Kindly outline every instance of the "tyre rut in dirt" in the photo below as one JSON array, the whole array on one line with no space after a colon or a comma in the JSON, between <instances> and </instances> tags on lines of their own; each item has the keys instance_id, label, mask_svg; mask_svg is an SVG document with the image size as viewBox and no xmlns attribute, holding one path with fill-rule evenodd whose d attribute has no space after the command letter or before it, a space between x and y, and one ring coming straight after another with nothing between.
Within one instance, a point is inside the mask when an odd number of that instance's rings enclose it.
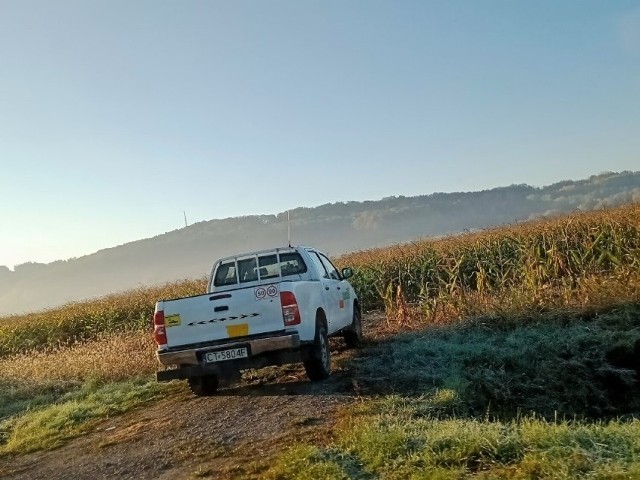
<instances>
[{"instance_id":1,"label":"tyre rut in dirt","mask_svg":"<svg viewBox=\"0 0 640 480\"><path fill-rule=\"evenodd\" d=\"M362 321L361 314L360 310L357 305L354 305L354 310L352 323L350 327L344 332L343 337L348 348L354 348L360 345L363 337L362 328Z\"/></svg>"},{"instance_id":2,"label":"tyre rut in dirt","mask_svg":"<svg viewBox=\"0 0 640 480\"><path fill-rule=\"evenodd\" d=\"M213 395L216 391L218 387L219 382L217 376L213 375L206 375L208 376L196 377L192 377L188 379L188 384L191 391L197 396L209 396Z\"/></svg>"},{"instance_id":3,"label":"tyre rut in dirt","mask_svg":"<svg viewBox=\"0 0 640 480\"><path fill-rule=\"evenodd\" d=\"M307 358L304 362L304 366L308 377L311 381L317 381L325 379L329 377L331 373L331 363L330 350L326 326L323 320L318 319L316 325L316 331L313 345L310 348Z\"/></svg>"}]
</instances>

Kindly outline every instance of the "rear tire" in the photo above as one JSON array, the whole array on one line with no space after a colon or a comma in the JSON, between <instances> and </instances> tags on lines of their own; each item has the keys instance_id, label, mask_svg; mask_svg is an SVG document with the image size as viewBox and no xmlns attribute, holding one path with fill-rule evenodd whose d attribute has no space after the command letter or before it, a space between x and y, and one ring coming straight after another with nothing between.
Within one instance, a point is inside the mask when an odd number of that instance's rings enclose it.
<instances>
[{"instance_id":1,"label":"rear tire","mask_svg":"<svg viewBox=\"0 0 640 480\"><path fill-rule=\"evenodd\" d=\"M358 347L361 343L363 337L362 328L362 324L361 313L359 309L354 304L354 310L352 323L350 327L344 332L343 337L348 348L353 348Z\"/></svg>"},{"instance_id":2,"label":"rear tire","mask_svg":"<svg viewBox=\"0 0 640 480\"><path fill-rule=\"evenodd\" d=\"M308 378L312 381L317 381L325 379L329 377L331 373L331 363L330 350L327 331L324 321L318 320L316 326L316 331L313 345L309 349L307 358L303 361Z\"/></svg>"},{"instance_id":3,"label":"rear tire","mask_svg":"<svg viewBox=\"0 0 640 480\"><path fill-rule=\"evenodd\" d=\"M217 376L213 375L207 375L205 376L188 378L188 383L189 387L193 394L197 396L210 396L214 394L217 390L219 383Z\"/></svg>"}]
</instances>

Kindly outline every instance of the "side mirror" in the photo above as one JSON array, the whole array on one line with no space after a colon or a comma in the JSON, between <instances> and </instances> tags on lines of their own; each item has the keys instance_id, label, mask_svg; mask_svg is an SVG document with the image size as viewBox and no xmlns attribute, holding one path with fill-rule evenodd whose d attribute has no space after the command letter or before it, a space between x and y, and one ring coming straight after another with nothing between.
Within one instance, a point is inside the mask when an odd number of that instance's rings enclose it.
<instances>
[{"instance_id":1,"label":"side mirror","mask_svg":"<svg viewBox=\"0 0 640 480\"><path fill-rule=\"evenodd\" d=\"M347 279L353 276L353 272L352 268L348 267L344 268L341 271L343 279Z\"/></svg>"}]
</instances>

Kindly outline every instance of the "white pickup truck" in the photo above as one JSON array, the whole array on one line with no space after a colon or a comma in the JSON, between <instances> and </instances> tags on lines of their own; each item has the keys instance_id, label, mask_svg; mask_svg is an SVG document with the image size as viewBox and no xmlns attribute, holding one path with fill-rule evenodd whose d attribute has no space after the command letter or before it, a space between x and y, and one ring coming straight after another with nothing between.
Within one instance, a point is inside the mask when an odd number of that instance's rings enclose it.
<instances>
[{"instance_id":1,"label":"white pickup truck","mask_svg":"<svg viewBox=\"0 0 640 480\"><path fill-rule=\"evenodd\" d=\"M193 393L200 396L211 395L217 390L220 380L227 381L237 379L243 369L302 362L311 381L327 378L332 373L328 336L342 335L348 347L357 347L362 337L361 310L355 291L347 280L353 273L349 267L339 272L324 253L308 247L284 247L223 258L214 264L206 294L157 302L154 315L154 337L157 344L157 357L161 363L170 368L156 372L158 381L186 379Z\"/></svg>"}]
</instances>

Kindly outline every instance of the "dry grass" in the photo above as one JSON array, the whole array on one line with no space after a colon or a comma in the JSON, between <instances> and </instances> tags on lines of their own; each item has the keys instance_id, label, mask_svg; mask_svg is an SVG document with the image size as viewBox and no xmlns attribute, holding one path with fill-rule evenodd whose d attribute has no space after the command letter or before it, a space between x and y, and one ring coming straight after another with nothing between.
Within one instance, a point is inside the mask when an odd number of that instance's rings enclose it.
<instances>
[{"instance_id":1,"label":"dry grass","mask_svg":"<svg viewBox=\"0 0 640 480\"><path fill-rule=\"evenodd\" d=\"M75 302L56 308L24 315L16 315L0 318L0 357L7 355L55 347L65 347L97 338L104 333L116 334L126 331L140 332L150 329L154 306L157 300L189 296L205 292L206 279L196 279L171 283L157 287L146 287L81 302Z\"/></svg>"},{"instance_id":2,"label":"dry grass","mask_svg":"<svg viewBox=\"0 0 640 480\"><path fill-rule=\"evenodd\" d=\"M58 347L35 352L16 354L0 359L0 379L7 381L42 383L92 380L102 382L118 381L142 375L154 373L159 366L154 354L155 346L149 335L143 332L128 332L117 335L102 334L95 340L89 341L69 347Z\"/></svg>"}]
</instances>

